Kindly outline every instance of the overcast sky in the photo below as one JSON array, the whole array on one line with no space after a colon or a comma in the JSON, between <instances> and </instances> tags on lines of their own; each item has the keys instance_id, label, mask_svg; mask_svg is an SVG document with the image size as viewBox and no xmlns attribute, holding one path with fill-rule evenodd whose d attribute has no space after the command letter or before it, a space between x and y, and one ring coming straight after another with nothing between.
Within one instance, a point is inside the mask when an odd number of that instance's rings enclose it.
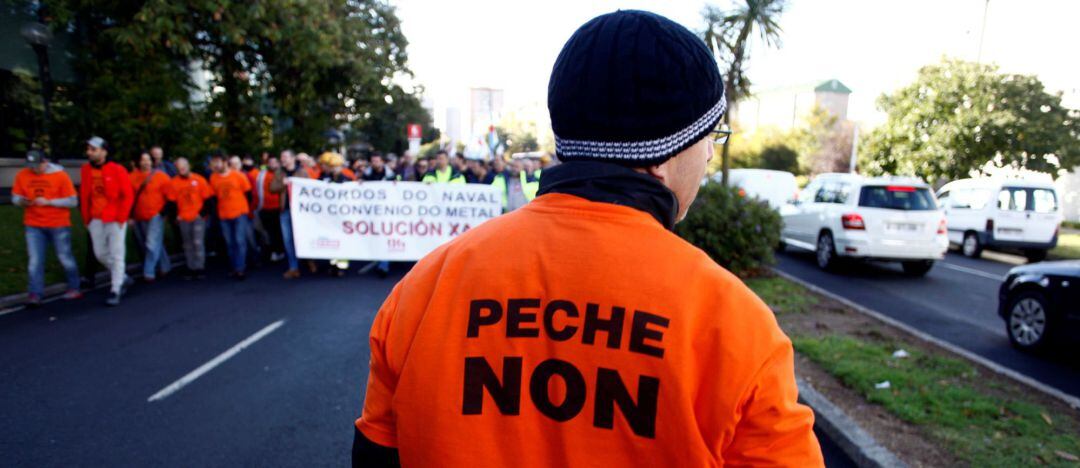
<instances>
[{"instance_id":1,"label":"overcast sky","mask_svg":"<svg viewBox=\"0 0 1080 468\"><path fill-rule=\"evenodd\" d=\"M882 121L873 104L878 95L909 83L920 66L937 61L944 55L972 60L977 59L985 0L793 0L781 18L783 47L773 50L752 44L749 78L760 87L784 86L836 78L853 89L848 117L871 124ZM700 13L706 2L698 0L633 1L599 0L390 0L397 8L408 43L409 62L418 82L424 85L439 114L449 105L467 109L467 89L476 85L503 88L508 108L546 100L546 83L558 51L576 28L594 16L619 9L646 9L666 16L696 31L704 28ZM984 62L996 62L1005 71L1038 75L1050 90L1065 92L1067 105L1080 108L1080 62L1077 51L1076 21L1080 20L1080 0L990 0L982 56ZM710 3L726 7L727 0Z\"/></svg>"}]
</instances>

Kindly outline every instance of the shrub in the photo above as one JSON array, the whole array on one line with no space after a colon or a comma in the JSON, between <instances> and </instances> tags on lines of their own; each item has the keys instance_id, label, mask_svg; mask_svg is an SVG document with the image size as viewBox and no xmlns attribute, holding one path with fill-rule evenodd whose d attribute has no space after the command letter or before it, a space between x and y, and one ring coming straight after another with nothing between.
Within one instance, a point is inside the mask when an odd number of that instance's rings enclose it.
<instances>
[{"instance_id":1,"label":"shrub","mask_svg":"<svg viewBox=\"0 0 1080 468\"><path fill-rule=\"evenodd\" d=\"M781 218L766 202L740 194L740 188L725 187L717 183L710 183L702 187L687 217L676 228L676 233L707 253L713 260L733 273L742 277L751 276L775 262L773 252L779 241Z\"/></svg>"}]
</instances>

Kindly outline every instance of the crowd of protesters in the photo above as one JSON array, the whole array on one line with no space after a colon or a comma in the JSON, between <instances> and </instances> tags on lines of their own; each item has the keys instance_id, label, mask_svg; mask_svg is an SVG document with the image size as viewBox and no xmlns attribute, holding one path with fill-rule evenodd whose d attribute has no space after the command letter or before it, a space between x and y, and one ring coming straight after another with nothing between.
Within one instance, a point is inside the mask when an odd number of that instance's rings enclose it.
<instances>
[{"instance_id":1,"label":"crowd of protesters","mask_svg":"<svg viewBox=\"0 0 1080 468\"><path fill-rule=\"evenodd\" d=\"M180 238L185 264L183 276L187 280L205 280L206 257L216 255L227 257L230 277L244 280L248 267L285 261L284 279L300 278L302 265L311 275L323 270L337 278L349 273L349 260L316 261L296 258L289 202L289 178L309 178L335 183L362 183L366 181L402 181L455 184L488 184L500 189L504 213L518 208L536 196L541 171L554 161L552 157L472 159L440 149L432 158L418 158L407 152L400 157L373 152L350 161L331 150L316 157L286 149L275 155L265 152L258 158L215 152L197 170L186 157L168 158L160 145L143 152L127 167L111 159L107 141L96 135L85 142L88 162L82 165L79 191L61 167L39 150L27 152L27 167L17 174L12 192L14 204L23 208L28 258L28 306L39 307L44 293L45 259L50 243L65 272L67 289L62 298L69 300L81 298L80 276L71 245L71 210L79 208L87 229L94 258L109 274L108 305L117 305L134 280L126 274L126 232L130 224L142 259L142 280L149 284L173 270L165 240L165 230L172 230ZM378 261L362 269L386 277L391 269L388 261ZM92 279L95 266L87 265Z\"/></svg>"}]
</instances>

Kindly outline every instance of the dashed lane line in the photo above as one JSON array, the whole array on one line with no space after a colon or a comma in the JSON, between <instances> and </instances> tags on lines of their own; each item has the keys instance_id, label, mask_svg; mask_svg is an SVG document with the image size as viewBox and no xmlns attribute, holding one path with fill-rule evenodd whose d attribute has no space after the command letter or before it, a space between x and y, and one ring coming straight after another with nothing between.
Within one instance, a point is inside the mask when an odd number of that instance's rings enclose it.
<instances>
[{"instance_id":1,"label":"dashed lane line","mask_svg":"<svg viewBox=\"0 0 1080 468\"><path fill-rule=\"evenodd\" d=\"M282 326L286 320L281 319L265 327L182 377L174 382L163 388L148 398L146 402L153 402L162 400L175 393L205 374L212 370L245 349Z\"/></svg>"}]
</instances>

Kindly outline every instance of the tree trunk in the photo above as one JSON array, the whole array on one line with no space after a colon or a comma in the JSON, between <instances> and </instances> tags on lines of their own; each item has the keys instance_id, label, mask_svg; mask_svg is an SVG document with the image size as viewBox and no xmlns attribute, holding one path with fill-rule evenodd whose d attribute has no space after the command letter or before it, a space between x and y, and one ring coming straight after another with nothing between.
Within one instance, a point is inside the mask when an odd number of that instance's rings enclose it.
<instances>
[{"instance_id":1,"label":"tree trunk","mask_svg":"<svg viewBox=\"0 0 1080 468\"><path fill-rule=\"evenodd\" d=\"M752 20L748 18L744 23L733 49L733 58L725 89L728 106L724 116L725 123L728 127L728 131L732 129L731 122L731 116L734 110L735 105L739 99L736 81L741 81L741 64L744 54L746 41L753 25ZM731 140L730 136L725 142L722 149L722 185L726 187L729 183L730 159L729 147Z\"/></svg>"},{"instance_id":2,"label":"tree trunk","mask_svg":"<svg viewBox=\"0 0 1080 468\"><path fill-rule=\"evenodd\" d=\"M729 147L731 139L729 134L729 138L726 139L722 147L722 185L726 187L729 180L730 162ZM734 105L729 99L729 107L724 116L724 121L729 130L731 127L731 111L730 106Z\"/></svg>"},{"instance_id":3,"label":"tree trunk","mask_svg":"<svg viewBox=\"0 0 1080 468\"><path fill-rule=\"evenodd\" d=\"M242 113L240 102L240 88L237 75L239 67L236 61L236 50L228 44L227 39L222 39L223 44L220 57L222 80L225 102L223 116L225 133L223 140L225 150L229 152L229 144L238 141L241 137L242 127L241 123Z\"/></svg>"}]
</instances>

